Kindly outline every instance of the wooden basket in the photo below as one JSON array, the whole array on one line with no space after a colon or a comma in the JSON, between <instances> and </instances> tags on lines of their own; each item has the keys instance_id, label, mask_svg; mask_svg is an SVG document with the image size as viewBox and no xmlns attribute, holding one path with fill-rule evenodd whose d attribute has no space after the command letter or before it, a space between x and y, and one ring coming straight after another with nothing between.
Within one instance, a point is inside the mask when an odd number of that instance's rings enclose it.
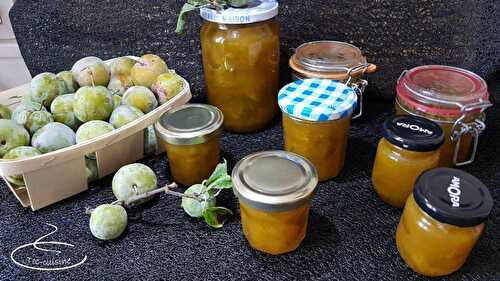
<instances>
[{"instance_id":1,"label":"wooden basket","mask_svg":"<svg viewBox=\"0 0 500 281\"><path fill-rule=\"evenodd\" d=\"M144 129L156 122L162 114L171 108L185 104L190 100L191 94L188 82L184 79L184 90L173 98L142 117L124 126L91 140L49 153L27 159L15 160L0 160L0 174L16 197L24 207L30 207L33 211L42 208L88 189L85 159L85 155L96 152L96 156L99 178L109 175L125 165L138 161L144 157ZM30 94L30 83L0 93L0 104L6 105L11 104L26 94ZM6 180L6 176L23 175L25 186L16 186ZM105 62L109 64L112 60Z\"/></svg>"}]
</instances>

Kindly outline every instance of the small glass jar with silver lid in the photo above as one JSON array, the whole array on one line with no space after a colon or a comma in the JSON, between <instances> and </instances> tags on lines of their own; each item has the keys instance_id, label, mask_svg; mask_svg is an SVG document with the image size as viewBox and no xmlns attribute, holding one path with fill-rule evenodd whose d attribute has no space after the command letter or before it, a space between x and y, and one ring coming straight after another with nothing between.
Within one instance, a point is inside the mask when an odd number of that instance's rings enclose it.
<instances>
[{"instance_id":1,"label":"small glass jar with silver lid","mask_svg":"<svg viewBox=\"0 0 500 281\"><path fill-rule=\"evenodd\" d=\"M174 108L164 113L156 123L155 128L158 138L165 147L169 161L170 168L174 181L186 185L190 185L201 182L208 178L219 162L220 158L220 140L222 132L223 116L222 112L214 106L203 104L188 104Z\"/></svg>"},{"instance_id":2,"label":"small glass jar with silver lid","mask_svg":"<svg viewBox=\"0 0 500 281\"><path fill-rule=\"evenodd\" d=\"M276 255L292 251L298 247L306 235L309 214L310 202L315 193L318 180L317 172L311 162L296 154L283 151L266 151L248 155L237 163L232 172L233 188L235 195L239 198L242 227L244 234L251 247L260 251Z\"/></svg>"}]
</instances>

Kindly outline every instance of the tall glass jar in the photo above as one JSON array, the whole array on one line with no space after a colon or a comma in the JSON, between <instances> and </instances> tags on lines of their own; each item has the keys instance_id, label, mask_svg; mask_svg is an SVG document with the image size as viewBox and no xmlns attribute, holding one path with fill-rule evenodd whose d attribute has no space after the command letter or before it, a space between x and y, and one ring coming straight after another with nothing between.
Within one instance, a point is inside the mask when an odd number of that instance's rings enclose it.
<instances>
[{"instance_id":1,"label":"tall glass jar","mask_svg":"<svg viewBox=\"0 0 500 281\"><path fill-rule=\"evenodd\" d=\"M244 133L263 129L272 121L278 110L275 97L279 89L279 68L280 50L279 25L274 19L278 12L278 3L274 0L251 0L247 6L240 8L230 8L220 11L207 8L201 9L201 15L204 21L201 33L201 40L203 63L207 92L208 103L218 107L223 113L225 117L224 128L231 131Z\"/></svg>"},{"instance_id":2,"label":"tall glass jar","mask_svg":"<svg viewBox=\"0 0 500 281\"><path fill-rule=\"evenodd\" d=\"M492 105L489 101L489 96L486 82L479 76L469 71L454 67L435 65L417 67L402 73L397 85L396 114L403 115L409 114L423 117L433 120L441 126L445 133L445 142L441 151L440 166L458 166L472 163L475 157L479 136L485 128L485 110Z\"/></svg>"}]
</instances>

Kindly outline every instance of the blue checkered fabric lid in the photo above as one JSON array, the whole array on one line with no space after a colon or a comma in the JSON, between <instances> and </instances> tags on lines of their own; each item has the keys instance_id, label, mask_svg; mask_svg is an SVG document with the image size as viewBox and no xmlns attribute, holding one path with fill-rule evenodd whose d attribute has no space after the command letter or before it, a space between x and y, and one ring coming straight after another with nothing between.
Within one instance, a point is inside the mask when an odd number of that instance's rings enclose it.
<instances>
[{"instance_id":1,"label":"blue checkered fabric lid","mask_svg":"<svg viewBox=\"0 0 500 281\"><path fill-rule=\"evenodd\" d=\"M293 117L304 120L313 121L324 121L341 119L345 117L350 116L357 105L357 96L353 89L339 81L323 79L306 79L304 80L298 80L289 84L280 90L278 97L278 103L282 111Z\"/></svg>"}]
</instances>

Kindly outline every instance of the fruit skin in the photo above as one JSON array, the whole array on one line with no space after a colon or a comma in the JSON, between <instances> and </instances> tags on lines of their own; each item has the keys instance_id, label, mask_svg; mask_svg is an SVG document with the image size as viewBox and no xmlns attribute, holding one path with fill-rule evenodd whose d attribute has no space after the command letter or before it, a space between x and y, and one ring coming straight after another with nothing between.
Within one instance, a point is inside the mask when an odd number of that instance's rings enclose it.
<instances>
[{"instance_id":1,"label":"fruit skin","mask_svg":"<svg viewBox=\"0 0 500 281\"><path fill-rule=\"evenodd\" d=\"M99 120L94 120L85 123L79 127L76 133L76 143L80 143L97 137L105 134L114 130L113 126L107 122Z\"/></svg>"},{"instance_id":2,"label":"fruit skin","mask_svg":"<svg viewBox=\"0 0 500 281\"><path fill-rule=\"evenodd\" d=\"M128 57L119 57L112 61L110 68L111 74L112 76L122 74L130 75L132 69L136 62L135 60Z\"/></svg>"},{"instance_id":3,"label":"fruit skin","mask_svg":"<svg viewBox=\"0 0 500 281\"><path fill-rule=\"evenodd\" d=\"M75 79L74 78L73 73L70 71L60 71L56 76L62 80L64 86L64 90L59 93L61 95L66 94L75 93L79 86Z\"/></svg>"},{"instance_id":4,"label":"fruit skin","mask_svg":"<svg viewBox=\"0 0 500 281\"><path fill-rule=\"evenodd\" d=\"M121 105L121 103L122 97L120 95L114 94L113 97L114 108L112 109L115 109Z\"/></svg>"},{"instance_id":5,"label":"fruit skin","mask_svg":"<svg viewBox=\"0 0 500 281\"><path fill-rule=\"evenodd\" d=\"M45 107L41 104L36 102L25 100L23 102L16 107L12 113L11 119L18 124L23 126L27 123L30 116L33 112L40 111L47 111Z\"/></svg>"},{"instance_id":6,"label":"fruit skin","mask_svg":"<svg viewBox=\"0 0 500 281\"><path fill-rule=\"evenodd\" d=\"M122 96L126 90L134 85L133 83L130 75L122 74L117 74L119 75L112 76L108 85L108 89L114 94Z\"/></svg>"},{"instance_id":7,"label":"fruit skin","mask_svg":"<svg viewBox=\"0 0 500 281\"><path fill-rule=\"evenodd\" d=\"M197 184L188 188L183 194L188 194L192 195L196 194L200 194L205 201L199 202L190 198L184 197L183 196L181 206L189 216L197 218L202 217L205 210L210 207L214 207L216 203L215 198L209 198L208 192L205 192L206 188L203 184Z\"/></svg>"},{"instance_id":8,"label":"fruit skin","mask_svg":"<svg viewBox=\"0 0 500 281\"><path fill-rule=\"evenodd\" d=\"M109 82L110 78L110 73L108 67L100 58L94 57L86 57L77 61L73 66L71 70L76 81L81 87L86 86L107 86Z\"/></svg>"},{"instance_id":9,"label":"fruit skin","mask_svg":"<svg viewBox=\"0 0 500 281\"><path fill-rule=\"evenodd\" d=\"M93 120L107 120L113 111L114 103L112 94L108 90L108 89L102 86L98 86L94 87L84 86L79 89L75 94L74 107L74 114L80 121L85 122Z\"/></svg>"},{"instance_id":10,"label":"fruit skin","mask_svg":"<svg viewBox=\"0 0 500 281\"><path fill-rule=\"evenodd\" d=\"M0 119L0 157L4 157L5 154L10 150L20 146L28 146L30 142L30 136L28 131L22 126L18 124L11 120L5 119Z\"/></svg>"},{"instance_id":11,"label":"fruit skin","mask_svg":"<svg viewBox=\"0 0 500 281\"><path fill-rule=\"evenodd\" d=\"M7 106L0 104L0 119L11 119L12 112Z\"/></svg>"},{"instance_id":12,"label":"fruit skin","mask_svg":"<svg viewBox=\"0 0 500 281\"><path fill-rule=\"evenodd\" d=\"M111 115L109 122L116 128L119 128L139 118L144 115L140 110L135 107L127 105L121 105L115 109Z\"/></svg>"},{"instance_id":13,"label":"fruit skin","mask_svg":"<svg viewBox=\"0 0 500 281\"><path fill-rule=\"evenodd\" d=\"M128 220L127 213L123 207L119 205L103 204L94 209L91 214L89 222L89 225L92 235L97 238L103 240L111 240L119 237L123 233L126 228Z\"/></svg>"},{"instance_id":14,"label":"fruit skin","mask_svg":"<svg viewBox=\"0 0 500 281\"><path fill-rule=\"evenodd\" d=\"M45 106L49 107L52 100L62 92L63 92L65 88L64 81L56 76L55 74L47 72L36 75L34 78L33 78L30 85L31 89L31 99L36 102L43 104Z\"/></svg>"},{"instance_id":15,"label":"fruit skin","mask_svg":"<svg viewBox=\"0 0 500 281\"><path fill-rule=\"evenodd\" d=\"M74 113L74 106L75 94L65 94L59 96L55 98L51 104L50 108L54 121L62 123L68 126L74 130L75 130L83 123L78 119L77 119Z\"/></svg>"},{"instance_id":16,"label":"fruit skin","mask_svg":"<svg viewBox=\"0 0 500 281\"><path fill-rule=\"evenodd\" d=\"M29 146L20 146L10 150L4 155L3 159L12 159L10 160L19 159L24 159L40 155L42 154L39 150L33 147ZM16 175L14 176L7 176L6 179L11 183L18 186L24 186L25 184L24 179L22 175Z\"/></svg>"},{"instance_id":17,"label":"fruit skin","mask_svg":"<svg viewBox=\"0 0 500 281\"><path fill-rule=\"evenodd\" d=\"M169 71L165 73L160 75L159 75L151 87L152 90L155 94L160 104L163 104L181 92L184 87L184 82L181 76L180 76L173 71Z\"/></svg>"},{"instance_id":18,"label":"fruit skin","mask_svg":"<svg viewBox=\"0 0 500 281\"><path fill-rule=\"evenodd\" d=\"M134 163L122 167L115 174L112 181L112 189L113 193L118 200L124 201L133 196L142 194L156 189L157 185L157 179L155 173L146 165L138 163ZM140 204L149 200L151 198L145 198L132 204Z\"/></svg>"},{"instance_id":19,"label":"fruit skin","mask_svg":"<svg viewBox=\"0 0 500 281\"><path fill-rule=\"evenodd\" d=\"M40 129L33 135L32 144L36 148L42 153L46 153L58 150L75 144L76 142L75 138L75 134L72 129L64 124L56 122L52 122L47 124Z\"/></svg>"},{"instance_id":20,"label":"fruit skin","mask_svg":"<svg viewBox=\"0 0 500 281\"><path fill-rule=\"evenodd\" d=\"M131 75L134 85L141 86L150 87L157 77L159 75L166 72L168 69L165 61L158 56L151 54L144 55L136 62L131 71Z\"/></svg>"},{"instance_id":21,"label":"fruit skin","mask_svg":"<svg viewBox=\"0 0 500 281\"><path fill-rule=\"evenodd\" d=\"M148 126L144 131L144 154L145 156L149 156L155 154L157 150L158 144L155 130L153 126Z\"/></svg>"},{"instance_id":22,"label":"fruit skin","mask_svg":"<svg viewBox=\"0 0 500 281\"><path fill-rule=\"evenodd\" d=\"M37 131L44 126L49 123L54 122L54 120L52 114L46 111L33 111L29 116L26 123L24 125L27 130L33 135Z\"/></svg>"},{"instance_id":23,"label":"fruit skin","mask_svg":"<svg viewBox=\"0 0 500 281\"><path fill-rule=\"evenodd\" d=\"M92 182L98 179L99 177L98 172L97 161L94 159L90 159L87 157L85 157L86 170L87 180L88 183Z\"/></svg>"},{"instance_id":24,"label":"fruit skin","mask_svg":"<svg viewBox=\"0 0 500 281\"><path fill-rule=\"evenodd\" d=\"M122 98L122 104L134 106L146 114L153 110L158 106L158 102L154 94L148 88L141 86L135 86L128 89L125 93Z\"/></svg>"}]
</instances>

